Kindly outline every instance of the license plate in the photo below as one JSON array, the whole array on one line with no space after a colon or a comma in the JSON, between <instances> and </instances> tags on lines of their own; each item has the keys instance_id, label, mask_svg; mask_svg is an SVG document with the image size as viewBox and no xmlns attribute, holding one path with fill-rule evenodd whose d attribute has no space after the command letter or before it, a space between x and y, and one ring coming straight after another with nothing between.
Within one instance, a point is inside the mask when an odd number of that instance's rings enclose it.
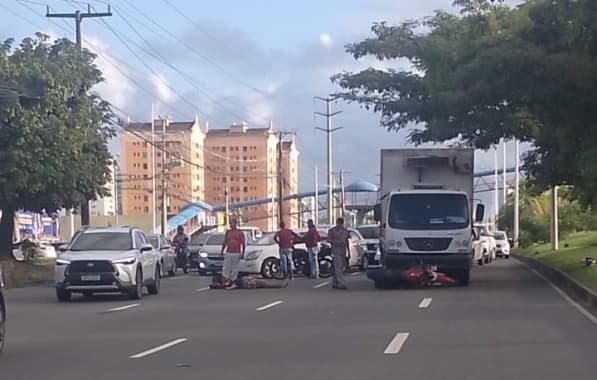
<instances>
[{"instance_id":1,"label":"license plate","mask_svg":"<svg viewBox=\"0 0 597 380\"><path fill-rule=\"evenodd\" d=\"M81 280L84 281L99 281L101 278L101 276L99 275L81 275Z\"/></svg>"}]
</instances>

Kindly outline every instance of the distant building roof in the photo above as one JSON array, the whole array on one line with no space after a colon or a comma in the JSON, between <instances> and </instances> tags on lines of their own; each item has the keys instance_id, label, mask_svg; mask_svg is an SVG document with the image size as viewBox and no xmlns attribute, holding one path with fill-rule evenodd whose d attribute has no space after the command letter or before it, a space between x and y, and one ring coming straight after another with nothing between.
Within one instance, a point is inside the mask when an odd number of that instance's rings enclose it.
<instances>
[{"instance_id":1,"label":"distant building roof","mask_svg":"<svg viewBox=\"0 0 597 380\"><path fill-rule=\"evenodd\" d=\"M269 128L250 128L246 127L244 128L240 128L236 126L231 126L230 128L226 128L210 129L207 132L207 136L219 136L237 134L264 135L266 135L272 132Z\"/></svg>"},{"instance_id":2,"label":"distant building roof","mask_svg":"<svg viewBox=\"0 0 597 380\"><path fill-rule=\"evenodd\" d=\"M189 130L195 125L195 121L183 121L181 122L170 122L167 127L167 130ZM138 130L147 130L147 131L151 130L151 122L134 122L128 124L127 128ZM162 127L162 121L157 119L154 123L154 129L157 131L161 131Z\"/></svg>"}]
</instances>

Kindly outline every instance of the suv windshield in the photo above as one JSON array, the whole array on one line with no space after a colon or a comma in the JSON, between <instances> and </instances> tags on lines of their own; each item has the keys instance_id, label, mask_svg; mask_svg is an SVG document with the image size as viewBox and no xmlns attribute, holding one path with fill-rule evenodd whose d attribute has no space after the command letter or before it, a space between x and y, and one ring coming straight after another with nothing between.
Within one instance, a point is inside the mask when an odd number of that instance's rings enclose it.
<instances>
[{"instance_id":1,"label":"suv windshield","mask_svg":"<svg viewBox=\"0 0 597 380\"><path fill-rule=\"evenodd\" d=\"M377 226L368 226L366 227L357 227L357 230L360 232L364 239L378 239L379 237L379 227Z\"/></svg>"},{"instance_id":2,"label":"suv windshield","mask_svg":"<svg viewBox=\"0 0 597 380\"><path fill-rule=\"evenodd\" d=\"M469 226L469 208L466 196L462 194L394 194L390 200L389 215L389 224L391 228L410 230L433 230L462 229Z\"/></svg>"},{"instance_id":3,"label":"suv windshield","mask_svg":"<svg viewBox=\"0 0 597 380\"><path fill-rule=\"evenodd\" d=\"M498 232L494 233L494 238L497 240L506 240L506 237L505 233L501 232Z\"/></svg>"},{"instance_id":4,"label":"suv windshield","mask_svg":"<svg viewBox=\"0 0 597 380\"><path fill-rule=\"evenodd\" d=\"M133 249L133 244L131 234L127 232L94 232L92 233L81 233L73 243L69 250L74 251L92 251L101 250L116 251L129 250Z\"/></svg>"}]
</instances>

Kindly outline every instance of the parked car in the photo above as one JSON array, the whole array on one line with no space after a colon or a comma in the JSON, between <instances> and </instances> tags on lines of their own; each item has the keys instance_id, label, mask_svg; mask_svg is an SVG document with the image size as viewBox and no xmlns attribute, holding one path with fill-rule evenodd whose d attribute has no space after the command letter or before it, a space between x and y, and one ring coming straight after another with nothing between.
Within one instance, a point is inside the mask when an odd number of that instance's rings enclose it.
<instances>
[{"instance_id":1,"label":"parked car","mask_svg":"<svg viewBox=\"0 0 597 380\"><path fill-rule=\"evenodd\" d=\"M503 257L507 259L510 257L510 245L509 241L505 232L501 231L495 231L493 235L496 242L496 255L499 257Z\"/></svg>"},{"instance_id":2,"label":"parked car","mask_svg":"<svg viewBox=\"0 0 597 380\"><path fill-rule=\"evenodd\" d=\"M367 256L369 265L379 265L380 250L379 246L380 230L379 225L375 224L370 225L362 225L357 227L357 229L363 237L365 239Z\"/></svg>"},{"instance_id":3,"label":"parked car","mask_svg":"<svg viewBox=\"0 0 597 380\"><path fill-rule=\"evenodd\" d=\"M246 226L240 226L239 229L240 230L248 233L251 242L255 242L259 240L263 237L263 232L258 227Z\"/></svg>"},{"instance_id":4,"label":"parked car","mask_svg":"<svg viewBox=\"0 0 597 380\"><path fill-rule=\"evenodd\" d=\"M52 259L57 257L55 246L53 244L32 240L20 241L22 242L13 243L13 251L12 251L14 258L18 261L24 261L28 258L47 258Z\"/></svg>"},{"instance_id":5,"label":"parked car","mask_svg":"<svg viewBox=\"0 0 597 380\"><path fill-rule=\"evenodd\" d=\"M272 272L279 271L279 254L278 247L273 239L274 233L263 234L261 239L254 241L251 240L248 231L244 231L246 240L248 242L245 253L245 257L241 261L239 267L239 272L243 274L260 274L266 278L272 278ZM221 253L221 248L224 241L225 233L213 233L197 248L193 248L193 250L197 249L199 273L200 275L219 274L222 270L224 257Z\"/></svg>"},{"instance_id":6,"label":"parked car","mask_svg":"<svg viewBox=\"0 0 597 380\"><path fill-rule=\"evenodd\" d=\"M6 330L6 320L7 316L6 303L4 295L4 285L3 274L0 269L0 355L2 352L5 344Z\"/></svg>"},{"instance_id":7,"label":"parked car","mask_svg":"<svg viewBox=\"0 0 597 380\"><path fill-rule=\"evenodd\" d=\"M95 293L121 293L128 294L131 299L140 299L143 295L143 287L147 287L149 294L158 294L160 290L160 265L159 256L141 229L126 227L92 227L80 231L64 250L56 261L55 270L55 287L58 300L62 302L70 301L72 293L81 293L89 296Z\"/></svg>"},{"instance_id":8,"label":"parked car","mask_svg":"<svg viewBox=\"0 0 597 380\"><path fill-rule=\"evenodd\" d=\"M472 243L473 255L473 261L477 263L481 267L484 263L486 258L489 258L489 242L485 239L481 239L481 235L478 228L473 228L473 239Z\"/></svg>"},{"instance_id":9,"label":"parked car","mask_svg":"<svg viewBox=\"0 0 597 380\"><path fill-rule=\"evenodd\" d=\"M149 234L147 237L150 242L159 255L161 275L163 278L166 273L170 276L174 276L176 272L176 254L170 243L168 241L163 235L159 234Z\"/></svg>"},{"instance_id":10,"label":"parked car","mask_svg":"<svg viewBox=\"0 0 597 380\"><path fill-rule=\"evenodd\" d=\"M479 234L481 240L485 241L487 245L487 254L484 258L484 264L488 264L492 262L496 259L496 252L497 248L495 239L493 235L486 226L482 225L475 225L473 229L476 229Z\"/></svg>"}]
</instances>

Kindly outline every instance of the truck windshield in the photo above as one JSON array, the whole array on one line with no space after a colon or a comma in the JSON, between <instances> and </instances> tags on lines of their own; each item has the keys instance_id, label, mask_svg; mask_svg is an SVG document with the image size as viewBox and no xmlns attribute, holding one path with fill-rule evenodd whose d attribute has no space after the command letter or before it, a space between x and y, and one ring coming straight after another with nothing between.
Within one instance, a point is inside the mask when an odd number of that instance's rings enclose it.
<instances>
[{"instance_id":1,"label":"truck windshield","mask_svg":"<svg viewBox=\"0 0 597 380\"><path fill-rule=\"evenodd\" d=\"M390 228L412 230L433 230L462 229L469 226L469 210L467 197L462 194L396 194L391 197L390 204L388 221Z\"/></svg>"}]
</instances>

